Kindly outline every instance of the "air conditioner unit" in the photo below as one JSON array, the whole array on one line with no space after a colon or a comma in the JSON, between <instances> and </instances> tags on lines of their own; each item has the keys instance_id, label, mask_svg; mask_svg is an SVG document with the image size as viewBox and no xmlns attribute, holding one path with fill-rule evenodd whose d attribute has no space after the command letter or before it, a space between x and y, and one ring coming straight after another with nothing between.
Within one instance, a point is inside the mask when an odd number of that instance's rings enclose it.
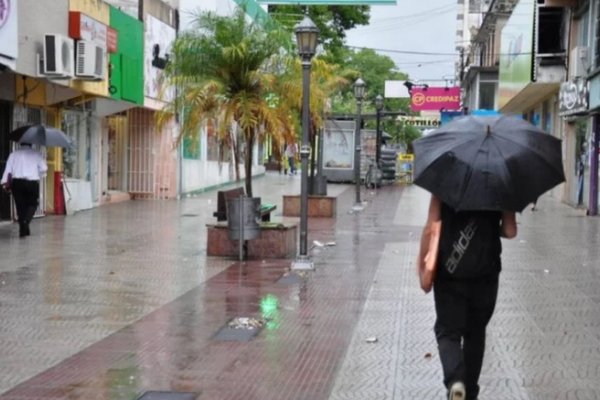
<instances>
[{"instance_id":1,"label":"air conditioner unit","mask_svg":"<svg viewBox=\"0 0 600 400\"><path fill-rule=\"evenodd\" d=\"M73 76L74 68L74 43L72 38L59 34L45 34L44 37L43 74L49 77L56 78L69 78Z\"/></svg>"},{"instance_id":2,"label":"air conditioner unit","mask_svg":"<svg viewBox=\"0 0 600 400\"><path fill-rule=\"evenodd\" d=\"M92 42L84 40L78 40L76 46L75 69L75 75L77 79L98 80L103 80L105 77L105 64L106 50L104 47Z\"/></svg>"},{"instance_id":3,"label":"air conditioner unit","mask_svg":"<svg viewBox=\"0 0 600 400\"><path fill-rule=\"evenodd\" d=\"M569 56L569 74L571 78L578 77L582 77L587 75L589 63L589 48L586 46L577 46L572 49Z\"/></svg>"}]
</instances>

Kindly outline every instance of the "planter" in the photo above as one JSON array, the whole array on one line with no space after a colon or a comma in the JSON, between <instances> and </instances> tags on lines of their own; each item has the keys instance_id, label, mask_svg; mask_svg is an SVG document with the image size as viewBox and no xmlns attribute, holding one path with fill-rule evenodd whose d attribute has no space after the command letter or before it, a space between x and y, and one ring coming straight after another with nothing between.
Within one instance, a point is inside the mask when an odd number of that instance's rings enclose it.
<instances>
[{"instance_id":1,"label":"planter","mask_svg":"<svg viewBox=\"0 0 600 400\"><path fill-rule=\"evenodd\" d=\"M308 217L332 218L336 216L337 202L337 198L332 196L318 196L314 195L312 196L308 196ZM300 217L300 195L283 195L283 216L290 217Z\"/></svg>"},{"instance_id":2,"label":"planter","mask_svg":"<svg viewBox=\"0 0 600 400\"><path fill-rule=\"evenodd\" d=\"M259 235L254 239L247 241L247 257L251 259L271 259L292 258L296 256L297 248L297 224L288 222L284 223L278 223L264 222L259 225ZM207 224L207 256L218 256L235 257L239 256L239 245L237 240L231 240L229 237L229 231L227 223L218 223L214 224Z\"/></svg>"}]
</instances>

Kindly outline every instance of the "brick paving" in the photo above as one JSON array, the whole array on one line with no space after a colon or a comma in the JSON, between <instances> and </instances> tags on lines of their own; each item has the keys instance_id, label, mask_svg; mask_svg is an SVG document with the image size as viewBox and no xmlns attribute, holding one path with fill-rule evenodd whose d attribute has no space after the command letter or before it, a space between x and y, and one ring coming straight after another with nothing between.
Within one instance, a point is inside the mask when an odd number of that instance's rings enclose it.
<instances>
[{"instance_id":1,"label":"brick paving","mask_svg":"<svg viewBox=\"0 0 600 400\"><path fill-rule=\"evenodd\" d=\"M338 195L337 219L311 219L309 239L337 245L310 249L317 270L289 283L278 282L289 270L290 260L260 260L238 263L231 259L206 257L206 223L211 221L217 197L215 191L180 201L137 201L108 206L67 217L50 217L34 221L32 238L18 239L14 226L0 225L0 394L0 399L136 399L147 391L193 392L196 399L442 399L441 374L432 329L434 318L432 296L419 293L414 270L417 242L427 205L427 194L416 187L393 186L362 194L369 202L361 214L350 213L355 194L353 185L330 185L329 192ZM600 399L600 342L599 221L543 196L535 213L526 210L519 218L519 236L504 243L504 268L497 311L490 325L487 356L482 377L482 399ZM255 192L282 211L281 195L299 193L299 178L269 174L256 180ZM218 341L213 336L234 317L265 318L266 326L249 342ZM276 214L274 220L295 221ZM369 337L377 337L377 343L366 343Z\"/></svg>"}]
</instances>

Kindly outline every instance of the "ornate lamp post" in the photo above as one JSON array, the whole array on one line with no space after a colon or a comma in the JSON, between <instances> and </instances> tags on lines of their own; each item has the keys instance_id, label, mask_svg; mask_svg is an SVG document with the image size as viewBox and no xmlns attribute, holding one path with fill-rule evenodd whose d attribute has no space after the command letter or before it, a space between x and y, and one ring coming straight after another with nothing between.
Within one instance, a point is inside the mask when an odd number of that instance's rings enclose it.
<instances>
[{"instance_id":1,"label":"ornate lamp post","mask_svg":"<svg viewBox=\"0 0 600 400\"><path fill-rule=\"evenodd\" d=\"M296 25L294 30L296 35L299 56L302 60L303 76L302 130L302 144L300 149L301 163L301 183L300 226L300 239L299 254L296 260L292 262L292 270L310 270L314 269L313 263L309 258L307 253L308 207L308 160L310 152L309 138L310 116L310 79L311 59L315 55L319 30L312 20L306 14L302 21Z\"/></svg>"},{"instance_id":2,"label":"ornate lamp post","mask_svg":"<svg viewBox=\"0 0 600 400\"><path fill-rule=\"evenodd\" d=\"M384 103L384 99L381 95L377 95L375 99L376 117L376 164L379 169L380 165L382 133L380 127L381 112L383 109Z\"/></svg>"},{"instance_id":3,"label":"ornate lamp post","mask_svg":"<svg viewBox=\"0 0 600 400\"><path fill-rule=\"evenodd\" d=\"M355 153L354 162L355 184L355 203L354 209L362 209L362 206L360 196L360 170L361 140L360 136L361 128L361 113L362 101L365 95L366 83L359 77L354 84L354 94L356 101L357 110L355 132Z\"/></svg>"}]
</instances>

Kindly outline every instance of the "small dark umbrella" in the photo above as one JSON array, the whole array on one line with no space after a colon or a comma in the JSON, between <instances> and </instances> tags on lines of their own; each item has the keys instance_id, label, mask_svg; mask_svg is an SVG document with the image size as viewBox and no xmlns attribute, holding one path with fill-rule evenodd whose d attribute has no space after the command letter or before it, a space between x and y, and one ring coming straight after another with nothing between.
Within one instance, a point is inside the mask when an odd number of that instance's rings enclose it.
<instances>
[{"instance_id":1,"label":"small dark umbrella","mask_svg":"<svg viewBox=\"0 0 600 400\"><path fill-rule=\"evenodd\" d=\"M414 183L426 189L456 210L491 210L522 211L528 204L533 202L542 194L565 180L562 162L561 140L549 135L523 119L507 116L483 117L468 116L458 118L413 143L415 152Z\"/></svg>"},{"instance_id":2,"label":"small dark umbrella","mask_svg":"<svg viewBox=\"0 0 600 400\"><path fill-rule=\"evenodd\" d=\"M48 147L68 147L72 144L70 138L63 132L61 130L41 125L26 125L13 130L8 136L10 140L20 143L27 143L45 146Z\"/></svg>"}]
</instances>

